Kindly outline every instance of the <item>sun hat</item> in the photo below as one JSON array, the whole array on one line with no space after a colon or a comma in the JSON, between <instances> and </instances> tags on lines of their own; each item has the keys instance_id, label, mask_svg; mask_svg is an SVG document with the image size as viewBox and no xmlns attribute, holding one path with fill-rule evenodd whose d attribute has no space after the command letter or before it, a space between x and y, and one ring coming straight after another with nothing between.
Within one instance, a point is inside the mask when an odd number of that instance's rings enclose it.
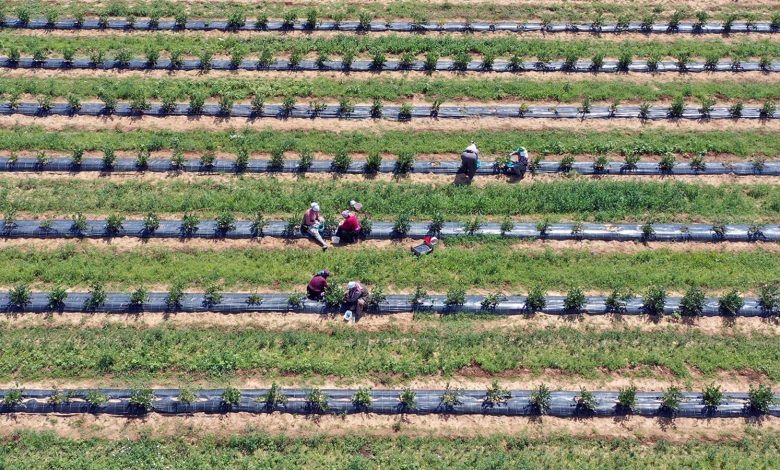
<instances>
[{"instance_id":1,"label":"sun hat","mask_svg":"<svg viewBox=\"0 0 780 470\"><path fill-rule=\"evenodd\" d=\"M327 277L331 275L331 273L330 271L326 269L327 270L323 270L317 273L317 275L325 277Z\"/></svg>"},{"instance_id":2,"label":"sun hat","mask_svg":"<svg viewBox=\"0 0 780 470\"><path fill-rule=\"evenodd\" d=\"M313 202L312 204L311 202L311 209L315 212L320 212L320 207L318 203L317 202Z\"/></svg>"},{"instance_id":3,"label":"sun hat","mask_svg":"<svg viewBox=\"0 0 780 470\"><path fill-rule=\"evenodd\" d=\"M354 281L350 281L347 286L348 286L348 289L354 289L357 285L358 284Z\"/></svg>"},{"instance_id":4,"label":"sun hat","mask_svg":"<svg viewBox=\"0 0 780 470\"><path fill-rule=\"evenodd\" d=\"M346 218L350 216L351 215L349 211L347 210L345 210L341 213L342 217Z\"/></svg>"}]
</instances>

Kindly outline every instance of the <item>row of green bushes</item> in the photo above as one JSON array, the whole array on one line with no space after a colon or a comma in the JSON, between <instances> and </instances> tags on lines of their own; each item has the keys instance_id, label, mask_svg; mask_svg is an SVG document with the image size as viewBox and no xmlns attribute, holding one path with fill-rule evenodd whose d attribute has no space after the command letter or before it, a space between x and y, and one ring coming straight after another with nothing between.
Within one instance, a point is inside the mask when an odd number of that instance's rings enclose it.
<instances>
[{"instance_id":1,"label":"row of green bushes","mask_svg":"<svg viewBox=\"0 0 780 470\"><path fill-rule=\"evenodd\" d=\"M646 155L715 153L743 156L762 155L774 157L780 153L780 137L777 133L760 131L705 131L647 130L638 132L617 130L595 131L548 130L542 131L485 131L481 130L461 132L399 131L352 132L304 131L281 132L274 130L236 129L225 132L195 131L182 132L137 130L120 132L109 130L90 132L69 129L54 131L33 126L0 129L0 149L17 150L50 150L71 153L74 149L101 150L106 148L132 150L146 149L152 151L176 148L186 151L213 151L219 148L229 149L248 148L257 151L272 152L280 148L302 152L315 150L333 154L341 151L371 153L459 153L472 141L477 142L483 155L505 154L522 144L532 155L599 154Z\"/></svg>"},{"instance_id":2,"label":"row of green bushes","mask_svg":"<svg viewBox=\"0 0 780 470\"><path fill-rule=\"evenodd\" d=\"M461 62L470 60L470 54L479 54L481 59L503 57L518 61L535 59L543 63L558 59L570 60L585 59L624 58L629 64L633 59L648 58L659 61L671 56L684 63L693 58L719 59L726 57L744 61L750 58L780 58L780 43L768 40L748 39L727 42L717 39L682 39L675 41L603 41L591 39L564 40L523 38L512 36L487 37L483 36L434 36L400 35L370 36L338 35L326 37L284 37L258 38L234 36L221 38L187 35L122 35L86 38L60 35L32 36L5 31L0 33L0 43L5 54L12 57L22 53L43 59L52 51L58 56L69 60L77 56L87 56L96 62L112 57L121 62L142 56L156 60L164 53L178 61L190 54L208 63L215 54L240 57L255 57L268 64L276 53L289 52L295 61L310 53L322 54L325 59L336 55L343 61L352 60L365 53L379 65L390 56L407 57L409 62L418 56L425 56L426 62L434 62L441 57L453 57Z\"/></svg>"}]
</instances>

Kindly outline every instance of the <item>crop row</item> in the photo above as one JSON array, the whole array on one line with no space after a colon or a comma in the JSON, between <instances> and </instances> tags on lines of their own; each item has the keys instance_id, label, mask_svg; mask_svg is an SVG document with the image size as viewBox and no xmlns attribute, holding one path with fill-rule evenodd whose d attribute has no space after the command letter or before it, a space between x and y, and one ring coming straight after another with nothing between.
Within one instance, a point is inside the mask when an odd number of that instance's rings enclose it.
<instances>
[{"instance_id":1,"label":"crop row","mask_svg":"<svg viewBox=\"0 0 780 470\"><path fill-rule=\"evenodd\" d=\"M475 330L472 324L441 322L435 328L419 328L412 332L386 331L367 332L334 325L328 333L300 331L270 331L246 326L205 328L168 326L160 328L126 327L107 325L97 328L43 326L3 327L0 344L7 354L0 356L0 377L22 383L43 378L47 381L113 376L132 381L143 377L147 380L179 373L191 380L207 376L217 377L235 373L245 376L337 376L355 381L377 375L392 376L407 380L420 376L457 374L463 368L480 368L491 375L527 370L538 371L550 369L591 377L628 368L666 370L678 378L690 377L693 370L708 377L720 372L761 372L772 382L780 381L780 367L775 359L777 336L756 333L746 334L710 335L694 332L652 331L624 328L619 331L581 331L567 327L539 330L506 327L499 330Z\"/></svg>"},{"instance_id":2,"label":"crop row","mask_svg":"<svg viewBox=\"0 0 780 470\"><path fill-rule=\"evenodd\" d=\"M291 248L272 250L263 247L235 248L228 247L200 250L160 248L130 248L123 250L66 244L57 248L39 248L31 245L0 249L0 284L6 286L26 283L37 288L53 288L64 285L84 290L95 282L103 283L106 289L135 291L141 286L197 285L203 291L215 284L216 293L244 289L251 292L260 288L301 292L316 272L328 267L341 280L359 280L367 285L376 285L402 292L413 292L419 284L434 292L478 288L504 292L508 295L527 294L535 285L550 289L573 285L589 291L609 292L615 288L645 293L650 286L658 286L670 292L684 293L692 284L706 291L729 291L735 289L758 296L764 283L780 281L780 257L775 253L758 249L713 254L711 250L671 251L665 249L623 254L610 252L594 255L588 248L564 250L535 250L522 243L491 239L448 239L444 247L414 263L410 262L409 245L395 245L385 248L364 247L358 250L332 250L314 257L311 250Z\"/></svg>"},{"instance_id":3,"label":"crop row","mask_svg":"<svg viewBox=\"0 0 780 470\"><path fill-rule=\"evenodd\" d=\"M366 160L355 160L343 150L331 160L315 159L310 151L301 151L299 160L284 160L285 146L273 150L271 159L251 159L247 148L238 149L233 159L217 159L213 151L204 153L197 159L186 159L180 150L174 152L170 159L151 158L148 148L141 148L136 158L118 158L113 148L103 149L103 158L83 158L84 149L75 149L72 157L51 157L44 151L39 151L35 157L20 157L14 153L8 157L0 156L0 172L104 172L163 172L176 176L186 172L205 174L218 174L287 173L300 174L313 173L364 174L370 177L380 173L391 173L399 177L411 174L428 174L451 175L459 173L461 165L454 155L452 161L433 161L417 160L413 153L398 154L392 161L384 161L380 153L370 153ZM726 163L705 161L704 155L694 156L689 163L678 163L674 154L666 152L659 162L642 162L637 155L626 156L623 162L613 162L605 155L600 155L593 161L575 161L573 156L565 156L559 161L544 161L541 155L534 157L526 168L530 174L577 173L587 175L701 175L780 176L780 163L758 158L748 162ZM482 159L475 175L511 174L512 163L509 157L501 157L493 161Z\"/></svg>"},{"instance_id":4,"label":"crop row","mask_svg":"<svg viewBox=\"0 0 780 470\"><path fill-rule=\"evenodd\" d=\"M528 4L508 5L486 2L477 4L467 3L429 4L422 2L391 2L386 4L336 5L321 5L293 8L280 2L266 2L260 5L231 5L226 9L224 5L212 5L207 2L145 2L113 1L108 4L94 3L71 5L48 5L40 3L11 0L4 5L3 13L7 20L19 19L25 22L41 21L45 24L55 24L60 18L68 17L80 23L96 18L107 24L122 17L130 23L143 22L173 22L182 26L191 18L208 22L229 22L232 28L250 27L262 29L270 22L298 23L312 27L322 22L368 24L375 18L410 18L414 24L420 25L448 18L484 18L498 21L525 18L545 23L566 20L570 22L587 20L599 26L607 22L615 22L621 25L636 21L646 24L661 20L673 25L691 22L702 25L711 20L729 23L746 22L751 24L770 19L780 25L777 13L759 4L745 6L741 9L725 8L719 5L709 5L707 11L684 8L666 11L656 6L611 4L543 5Z\"/></svg>"},{"instance_id":5,"label":"crop row","mask_svg":"<svg viewBox=\"0 0 780 470\"><path fill-rule=\"evenodd\" d=\"M780 315L780 284L764 284L758 298L745 298L735 289L717 298L706 298L700 287L690 287L684 297L669 297L664 288L652 287L641 297L636 297L627 291L616 289L608 296L587 296L577 287L571 287L565 296L547 296L544 288L536 287L525 296L508 296L499 291L484 296L468 295L461 289L453 289L445 295L430 295L419 286L413 295L386 294L380 286L373 287L366 301L367 313L390 314L409 312L434 313L449 315L459 313L474 314L511 315L542 313L556 315L604 314L647 315L656 318L666 315L687 317L712 316L737 317L760 316L768 317ZM323 301L312 301L300 294L223 293L217 284L210 284L202 294L185 293L183 284L173 285L168 292L150 292L142 286L129 293L106 292L103 284L95 281L88 292L70 292L60 286L49 292L32 292L27 284L19 284L7 292L0 292L0 307L7 312L29 312L50 314L54 312L103 312L116 314L152 312L194 312L247 313L251 312L292 313L326 315L346 310L348 305L343 304L345 290L337 284L328 285Z\"/></svg>"},{"instance_id":6,"label":"crop row","mask_svg":"<svg viewBox=\"0 0 780 470\"><path fill-rule=\"evenodd\" d=\"M284 119L385 119L403 121L422 118L455 119L482 117L517 119L606 119L676 120L747 119L767 120L780 118L776 105L773 101L767 101L761 106L746 106L740 100L729 106L715 106L709 98L702 106L688 107L681 96L674 99L670 106L656 105L646 102L639 105L620 105L616 103L606 106L593 105L587 96L581 105L528 105L524 103L511 105L465 105L447 106L438 100L427 106L416 106L406 102L399 105L386 105L380 100L376 100L370 105L355 105L347 98L343 98L339 103L311 102L306 107L298 106L295 97L288 96L279 104L265 103L262 97L256 97L251 104L236 104L230 96L221 96L219 105L206 103L203 95L193 95L188 104L172 101L156 103L150 102L142 95L135 97L130 102L120 102L113 95L104 94L101 102L82 102L77 96L70 96L68 102L56 102L48 95L40 96L37 102L0 102L0 115L55 116L149 116L153 117L182 116L204 116L257 119L269 118Z\"/></svg>"},{"instance_id":7,"label":"crop row","mask_svg":"<svg viewBox=\"0 0 780 470\"><path fill-rule=\"evenodd\" d=\"M287 434L276 436L259 432L243 432L232 428L229 437L190 438L170 437L142 437L137 440L121 439L122 452L116 452L117 442L105 435L89 439L63 438L49 432L22 432L0 442L0 454L20 468L39 470L60 466L65 462L77 467L114 468L147 468L159 465L170 467L263 468L375 468L398 470L409 468L474 468L481 464L499 468L553 468L557 466L568 468L633 468L639 470L662 468L690 468L707 461L725 468L777 468L780 464L778 436L770 431L752 430L748 438L735 441L712 442L705 440L692 440L679 444L662 439L646 444L633 437L596 437L546 436L542 439L529 438L525 435L498 435L491 437L410 437L404 434L408 424L400 420L392 427L402 435L375 437L362 433L329 437L321 434L306 437Z\"/></svg>"},{"instance_id":8,"label":"crop row","mask_svg":"<svg viewBox=\"0 0 780 470\"><path fill-rule=\"evenodd\" d=\"M274 54L286 53L293 62L302 60L311 52L326 62L333 56L341 57L340 63L351 62L361 54L370 54L372 62L384 62L391 56L399 56L401 62L411 62L424 55L426 63L442 57L451 57L457 62L469 62L472 54L479 54L485 63L485 58L506 57L518 62L532 58L543 63L562 59L570 63L583 59L625 58L629 63L637 58L649 58L659 63L666 58L674 58L684 63L697 57L716 62L723 57L743 61L749 58L763 58L774 59L780 57L780 43L768 40L745 40L730 42L714 39L689 39L670 42L636 41L602 41L595 39L562 40L509 37L494 37L451 35L433 37L402 35L372 36L337 35L329 37L274 37L248 38L235 36L215 38L198 36L158 35L149 36L119 35L92 37L65 36L54 33L43 36L33 36L0 31L0 44L7 55L12 59L29 54L37 60L44 60L51 51L68 61L87 56L94 64L106 61L110 52L121 64L139 56L145 56L144 62L152 62L165 56L175 64L191 57L197 57L205 64L218 55L244 58L255 57L263 64L271 63Z\"/></svg>"},{"instance_id":9,"label":"crop row","mask_svg":"<svg viewBox=\"0 0 780 470\"><path fill-rule=\"evenodd\" d=\"M124 215L149 213L174 214L193 212L202 216L215 215L225 211L251 219L259 213L278 216L301 215L312 201L318 201L327 214L338 212L352 200L359 200L374 218L392 220L402 214L414 219L441 219L467 220L479 214L493 218L531 214L551 217L550 222L558 220L555 216L598 221L650 220L688 222L693 220L729 223L777 223L780 200L780 189L775 185L725 183L717 186L657 181L563 181L535 182L525 185L489 184L478 188L469 186L379 181L359 182L259 179L233 179L217 182L206 179L194 181L154 181L91 179L51 179L28 178L0 180L0 201L4 208L35 214L105 213L106 208Z\"/></svg>"},{"instance_id":10,"label":"crop row","mask_svg":"<svg viewBox=\"0 0 780 470\"><path fill-rule=\"evenodd\" d=\"M315 150L335 154L341 151L371 153L460 153L471 140L477 142L483 155L504 155L519 145L525 146L532 155L601 154L639 155L688 154L731 154L741 156L774 156L780 154L780 136L775 132L752 131L715 131L644 130L640 132L608 130L587 132L574 130L521 131L485 131L433 132L417 131L333 132L308 130L283 132L268 130L241 129L226 132L194 131L181 132L137 130L120 132L109 129L93 132L73 130L47 130L34 126L0 129L0 148L14 151L25 150L64 151L70 153L75 149L100 150L108 148L116 150L134 150L145 149L151 152L167 149L186 151L213 151L218 148L238 150L242 147L265 152L272 152L280 150L304 152Z\"/></svg>"},{"instance_id":11,"label":"crop row","mask_svg":"<svg viewBox=\"0 0 780 470\"><path fill-rule=\"evenodd\" d=\"M77 98L81 100L105 95L124 100L147 98L171 102L186 100L193 96L220 99L224 96L235 102L274 98L294 97L299 101L327 98L344 98L369 102L376 99L382 102L417 99L440 101L464 97L485 100L505 101L513 98L533 101L550 100L573 103L580 102L586 97L593 102L601 101L610 103L631 100L656 101L681 96L688 98L694 97L712 107L717 101L750 100L775 100L780 98L780 83L759 83L737 79L702 82L681 81L636 83L630 80L617 78L606 81L589 79L568 80L537 80L525 78L508 79L444 78L352 78L348 81L322 77L310 79L290 77L282 78L267 78L262 81L228 78L216 78L207 80L176 78L155 79L151 78L40 78L32 76L20 78L0 78L0 90L12 102L18 102L23 95Z\"/></svg>"},{"instance_id":12,"label":"crop row","mask_svg":"<svg viewBox=\"0 0 780 470\"><path fill-rule=\"evenodd\" d=\"M426 236L459 237L499 236L509 238L532 239L569 240L701 242L780 242L780 225L668 224L616 224L552 223L547 219L534 223L513 221L508 217L502 222L485 222L476 217L464 223L446 222L442 219L425 222L411 222L407 214L399 214L393 222L374 221L365 216L361 222L363 239L390 239L421 238ZM23 220L7 214L0 231L5 238L93 238L130 237L146 239L153 238L175 238L248 239L264 237L274 237L290 239L307 237L301 230L301 218L295 215L286 221L270 221L260 214L253 220L237 220L231 212L223 212L214 220L201 220L196 214L186 212L181 220L162 220L154 213L150 213L142 220L126 220L122 215L112 214L105 220L89 220L79 212L70 219ZM325 236L335 235L337 225L334 218L326 223Z\"/></svg>"},{"instance_id":13,"label":"crop row","mask_svg":"<svg viewBox=\"0 0 780 470\"><path fill-rule=\"evenodd\" d=\"M247 412L252 413L271 413L275 412L312 415L366 413L393 414L461 414L507 416L538 416L545 415L565 417L625 416L629 415L698 418L739 417L765 415L780 416L778 398L767 385L751 386L749 394L723 391L720 386L713 384L700 393L683 392L679 387L672 386L663 392L642 392L631 386L616 392L589 391L584 388L579 391L554 391L542 383L532 390L508 390L496 380L485 391L460 389L448 386L443 390L374 390L368 387L356 389L283 389L275 384L269 389L240 390L234 387L196 391L171 389L155 390L149 388L130 390L102 389L84 390L1 390L0 413L89 413L131 416L152 413L173 414Z\"/></svg>"}]
</instances>

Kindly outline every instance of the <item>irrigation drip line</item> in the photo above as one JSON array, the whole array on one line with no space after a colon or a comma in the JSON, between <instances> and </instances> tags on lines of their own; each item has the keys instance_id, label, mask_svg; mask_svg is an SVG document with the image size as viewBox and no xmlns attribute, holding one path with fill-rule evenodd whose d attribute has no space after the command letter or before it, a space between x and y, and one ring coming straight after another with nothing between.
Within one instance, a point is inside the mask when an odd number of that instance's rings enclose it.
<instances>
[{"instance_id":1,"label":"irrigation drip line","mask_svg":"<svg viewBox=\"0 0 780 470\"><path fill-rule=\"evenodd\" d=\"M5 313L24 312L49 314L53 312L73 313L96 312L113 314L175 312L183 313L212 312L235 314L265 312L270 313L331 315L345 310L344 306L329 306L322 302L295 298L295 294L275 294L223 293L218 302L211 301L205 293L185 293L177 305L167 304L168 294L164 292L149 292L149 298L140 305L131 303L130 294L118 292L106 293L106 300L98 306L92 306L89 301L92 294L85 292L70 292L61 304L51 305L48 292L31 292L28 303L21 307L12 303L9 292L0 292L0 305ZM368 310L371 314L392 314L412 312L423 312L443 314L463 313L468 314L519 315L533 312L554 315L586 314L591 315L619 314L624 315L647 315L643 298L635 297L627 300L622 308L617 309L606 306L606 296L586 296L582 307L576 310L566 309L563 296L545 296L545 306L534 310L526 305L527 296L501 296L494 298L477 295L467 295L463 304L447 305L447 295L431 295L415 302L412 295L393 294L376 304L369 305ZM761 305L758 299L744 298L742 307L733 315L740 317L767 317L780 314L780 310L768 310ZM718 298L709 298L704 301L701 316L711 317L729 315L721 310ZM681 297L666 297L663 314L668 316L680 312Z\"/></svg>"},{"instance_id":2,"label":"irrigation drip line","mask_svg":"<svg viewBox=\"0 0 780 470\"><path fill-rule=\"evenodd\" d=\"M408 231L397 232L394 222L380 221L371 221L370 232L362 234L367 239L422 238L429 235L441 237L490 235L521 239L633 241L700 242L780 242L780 224L759 225L735 224L716 226L705 224L633 224L553 223L544 226L529 222L512 223L511 228L502 230L502 223L492 222L476 223L446 222L438 231L431 231L431 222L410 222ZM6 238L96 238L119 237L156 238L213 238L244 239L260 237L291 238L306 238L301 232L299 221L268 221L261 227L248 220L237 221L227 230L221 229L215 220L203 220L191 225L182 220L160 220L157 228L148 231L143 220L124 220L120 227L109 228L106 220L85 220L82 228L75 221L66 219L44 220L19 219L10 223L3 221L0 225L0 235ZM332 231L329 227L324 234L328 237Z\"/></svg>"},{"instance_id":3,"label":"irrigation drip line","mask_svg":"<svg viewBox=\"0 0 780 470\"><path fill-rule=\"evenodd\" d=\"M616 60L606 58L598 68L590 60L579 60L570 65L561 59L543 63L536 61L522 61L516 64L506 61L497 60L488 68L480 61L472 61L462 64L446 59L439 59L433 68L420 59L405 65L394 59L385 61L381 66L375 66L371 60L355 60L348 64L338 61L325 61L321 63L313 60L302 60L294 64L286 59L276 59L265 65L258 60L247 59L235 64L227 59L212 59L205 68L200 59L183 59L179 65L174 65L170 59L160 59L151 64L147 59L135 58L125 62L113 58L97 63L86 57L69 60L58 58L38 60L29 57L16 60L6 57L0 57L0 68L7 68L65 70L78 69L101 70L180 70L187 71L230 70L267 71L335 71L358 72L407 71L435 71L506 72L517 73L525 71L536 72L609 73L628 72L651 73L669 72L688 73L711 72L780 72L780 61L771 61L765 64L755 61L742 61L738 63L723 60L711 65L701 61L692 61L682 65L677 61L659 61L654 64L644 60L636 60L625 66Z\"/></svg>"},{"instance_id":4,"label":"irrigation drip line","mask_svg":"<svg viewBox=\"0 0 780 470\"><path fill-rule=\"evenodd\" d=\"M10 102L0 102L0 115L52 116L104 116L111 115L129 117L203 116L228 118L237 117L254 119L265 118L288 119L296 118L311 119L346 119L359 120L376 118L370 105L357 105L349 112L343 112L338 104L324 105L323 109L316 111L308 107L296 106L289 109L279 104L267 104L260 111L247 104L235 104L228 111L216 104L206 104L197 112L193 112L188 103L177 103L167 110L159 103L150 104L146 110L134 109L126 102L117 103L112 109L101 103L82 103L78 109L74 109L67 103L52 103L50 107L31 102L22 102L12 106ZM735 119L729 107L714 107L707 113L698 108L686 107L680 115L673 115L671 107L653 106L645 110L640 106L618 106L612 110L610 106L592 106L588 112L583 112L580 107L571 105L555 106L531 106L521 109L519 104L513 106L501 105L441 106L434 112L431 106L387 106L382 109L381 119L404 121L419 118L456 119L480 117L527 119L615 119L672 120L683 119L688 120ZM739 119L780 119L780 111L764 114L761 107L743 106Z\"/></svg>"},{"instance_id":5,"label":"irrigation drip line","mask_svg":"<svg viewBox=\"0 0 780 470\"><path fill-rule=\"evenodd\" d=\"M277 166L267 159L249 159L245 167L239 167L234 159L217 159L208 165L199 160L184 160L181 164L174 163L169 159L148 159L143 166L134 158L118 158L109 166L100 158L83 158L78 163L69 157L51 157L42 162L35 157L16 157L0 156L0 172L172 172L219 173L325 173L368 174L373 172L364 161L354 161L345 169L336 167L333 160L313 160L309 166L302 168L299 160L285 160ZM662 170L658 162L637 162L634 169L621 162L611 162L602 168L597 168L594 162L585 161L572 163L571 167L562 167L558 161L540 161L530 172L548 174L574 172L585 175L693 175L780 176L780 162L765 162L757 166L754 162L706 162L704 169L684 162L675 163L670 170ZM401 173L453 175L457 173L461 165L459 161L416 161L407 169L400 169L395 161L382 161L375 173L397 174ZM501 165L493 161L482 160L476 175L494 175L506 172Z\"/></svg>"},{"instance_id":6,"label":"irrigation drip line","mask_svg":"<svg viewBox=\"0 0 780 470\"><path fill-rule=\"evenodd\" d=\"M281 400L274 403L268 401L269 389L242 390L232 404L225 401L223 388L194 392L185 400L180 399L181 391L174 389L153 389L151 398L147 395L144 400L132 402L134 391L125 389L75 390L22 390L18 403L0 405L0 413L71 414L88 413L118 415L142 415L147 413L172 414L243 412L253 413L334 414L376 413L381 414L457 414L515 416L525 416L542 414L532 400L532 390L512 390L505 401L493 404L486 401L486 390L459 390L455 392L456 400L447 404L443 398L446 390L415 390L412 406L404 406L400 399L402 390L369 390L370 402L363 405L353 399L359 391L354 389L326 389L320 391L321 399L310 398L311 389L278 389L274 391ZM663 392L637 392L634 406L623 410L618 404L618 392L592 392L594 400L591 408L577 404L577 399L583 393L575 391L552 391L544 414L560 417L605 417L632 414L651 417L658 416L689 418L745 417L762 414L752 408L749 394L724 392L721 404L715 407L704 405L702 392L683 392L679 399L679 406L675 411L663 407ZM110 401L98 405L89 403L86 398L100 394ZM780 404L770 404L765 414L780 417ZM14 391L0 389L0 396L7 397ZM49 400L55 394L61 402L56 404ZM776 402L780 395L774 395Z\"/></svg>"},{"instance_id":7,"label":"irrigation drip line","mask_svg":"<svg viewBox=\"0 0 780 470\"><path fill-rule=\"evenodd\" d=\"M487 22L481 21L463 22L371 21L369 25L354 21L335 21L323 20L312 26L306 21L296 20L291 23L279 20L269 20L258 28L256 21L246 21L241 25L231 24L226 20L188 20L183 25L171 20L152 21L147 18L138 18L131 22L125 19L111 18L104 21L98 18L86 18L79 22L74 18L59 19L51 23L46 18L32 18L25 22L16 17L7 16L1 26L5 28L63 30L127 30L150 31L330 31L357 32L518 32L538 32L555 33L562 32L597 33L694 34L764 33L778 33L780 29L765 21L749 22L735 21L730 24L719 22L680 22L676 25L668 22L656 22L649 24L630 22L626 25L619 25L615 22L596 24L589 22L543 22L539 21L521 22Z\"/></svg>"}]
</instances>

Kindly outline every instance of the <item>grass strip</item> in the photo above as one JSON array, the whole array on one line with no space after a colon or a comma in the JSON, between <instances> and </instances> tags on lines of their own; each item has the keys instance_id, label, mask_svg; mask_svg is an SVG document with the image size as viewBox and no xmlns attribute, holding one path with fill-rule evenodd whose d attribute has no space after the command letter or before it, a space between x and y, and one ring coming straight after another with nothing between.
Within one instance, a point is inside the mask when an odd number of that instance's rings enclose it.
<instances>
[{"instance_id":1,"label":"grass strip","mask_svg":"<svg viewBox=\"0 0 780 470\"><path fill-rule=\"evenodd\" d=\"M271 98L292 96L301 98L305 107L307 98L333 98L348 97L369 102L373 99L392 101L416 98L422 96L429 100L445 100L462 97L483 100L523 99L528 100L553 100L563 102L578 102L587 96L591 101L640 100L655 101L678 96L709 97L717 95L720 100L738 99L761 100L780 97L780 83L757 83L727 80L697 83L683 81L637 83L627 80L534 80L521 78L511 79L411 78L394 79L378 78L342 80L321 77L310 79L266 79L259 85L256 80L247 79L219 78L210 80L130 78L0 78L0 88L8 97L24 94L87 98L93 99L107 94L123 100L144 98L186 101L190 96L217 97L225 96L233 100L249 100L256 95Z\"/></svg>"},{"instance_id":2,"label":"grass strip","mask_svg":"<svg viewBox=\"0 0 780 470\"><path fill-rule=\"evenodd\" d=\"M158 0L151 2L136 0L101 0L77 3L63 1L21 0L5 0L3 9L7 15L18 14L20 7L33 16L45 17L51 13L57 13L61 17L71 17L81 14L93 16L126 17L130 15L138 17L173 17L183 13L194 18L227 18L237 14L255 18L266 17L280 19L290 15L302 20L313 10L319 19L358 20L361 13L389 20L409 18L421 21L428 20L432 21L468 18L472 20L509 20L546 19L552 21L615 21L619 18L638 20L648 15L654 15L658 21L668 20L674 13L675 9L664 10L653 4L634 4L575 2L516 2L512 4L485 2L428 2L409 0L364 3L330 2L323 4L318 2L298 3L294 6L278 1L265 2L258 4L244 2L240 6L227 4L223 2ZM737 7L721 2L707 6L707 11L716 21L735 14L737 20L749 18L755 21L769 20L774 12L769 5L757 3ZM692 10L683 4L681 11L683 21L696 19Z\"/></svg>"},{"instance_id":3,"label":"grass strip","mask_svg":"<svg viewBox=\"0 0 780 470\"><path fill-rule=\"evenodd\" d=\"M550 216L551 220L588 220L604 222L633 221L694 221L762 223L777 221L780 210L780 186L759 184L754 185L724 184L717 186L682 182L577 180L536 182L526 185L489 184L482 187L379 181L350 182L311 180L286 181L273 178L240 178L218 181L207 178L195 181L158 181L89 179L48 179L26 178L0 181L0 205L31 213L54 213L58 214L119 212L129 214L198 212L210 217L225 211L251 217L258 211L267 215L302 214L312 201L318 201L328 215L335 214L354 199L362 202L372 217L378 220L394 220L401 215L428 220L438 213L448 220L471 219L477 214L496 217L510 216Z\"/></svg>"},{"instance_id":4,"label":"grass strip","mask_svg":"<svg viewBox=\"0 0 780 470\"><path fill-rule=\"evenodd\" d=\"M106 248L81 247L71 244L55 249L0 249L0 285L30 283L37 289L48 289L55 285L73 286L83 290L93 280L104 281L109 289L124 289L154 285L155 289L181 281L188 285L206 286L217 280L228 290L277 289L288 292L302 291L314 273L326 267L334 273L334 283L358 279L370 285L383 285L390 291L412 292L418 284L433 292L445 292L456 288L502 290L507 294L526 294L529 288L538 285L557 290L565 290L566 286L578 286L583 289L607 292L614 288L626 288L643 295L650 286L660 286L682 293L692 284L706 290L738 289L742 291L756 290L765 283L780 280L780 257L773 253L756 250L729 253L699 252L675 252L663 249L629 254L594 254L586 250L573 250L533 252L518 249L518 245L496 239L474 242L448 240L448 247L413 263L407 245L397 245L386 248L364 248L353 250L333 250L314 256L311 250L290 248L281 250L241 249L174 251L163 249L137 249L125 251Z\"/></svg>"},{"instance_id":5,"label":"grass strip","mask_svg":"<svg viewBox=\"0 0 780 470\"><path fill-rule=\"evenodd\" d=\"M494 469L523 468L629 468L637 469L714 467L721 468L777 468L780 464L780 437L772 432L749 431L748 436L737 442L703 442L695 440L677 444L662 440L652 443L643 443L633 438L578 438L559 435L536 439L525 436L504 436L456 438L450 437L374 437L353 435L334 437L323 435L308 437L275 436L246 431L232 437L192 439L187 436L110 440L104 438L81 440L58 437L51 433L25 432L0 442L0 461L11 468L44 469L69 465L80 468L199 468L203 467L222 468L347 468L351 469L464 468Z\"/></svg>"},{"instance_id":6,"label":"grass strip","mask_svg":"<svg viewBox=\"0 0 780 470\"><path fill-rule=\"evenodd\" d=\"M48 149L71 152L77 146L88 150L105 148L124 149L149 148L153 150L177 147L185 151L199 151L211 149L235 149L242 146L258 151L271 151L278 148L319 151L333 154L343 149L350 152L429 153L460 153L471 140L476 141L484 154L504 154L522 144L532 153L557 154L594 154L612 152L644 154L661 154L669 151L694 153L705 152L734 154L744 156L759 154L770 156L780 155L780 135L774 132L740 131L684 132L679 131L651 130L640 132L609 130L601 132L555 131L505 131L439 132L391 131L371 133L367 132L344 132L304 131L282 132L274 130L253 130L247 129L222 132L192 131L188 132L142 131L121 132L110 130L88 132L75 130L53 131L33 126L0 129L0 149L19 150Z\"/></svg>"},{"instance_id":7,"label":"grass strip","mask_svg":"<svg viewBox=\"0 0 780 470\"><path fill-rule=\"evenodd\" d=\"M442 374L453 374L464 368L475 366L490 374L529 369L535 371L553 369L590 378L631 367L663 367L679 378L690 378L692 368L708 377L720 371L756 371L765 373L771 381L780 380L780 365L776 359L777 337L759 334L724 336L707 335L693 331L683 333L671 331L646 332L639 329L624 329L620 331L580 331L566 327L547 330L527 331L521 328L477 332L453 324L441 323L437 328L411 332L364 332L336 326L328 334L300 331L274 332L248 328L141 328L107 325L98 330L75 327L4 327L0 336L0 349L8 353L0 357L0 377L7 381L51 379L86 379L118 374L128 379L153 378L179 373L212 376L244 373L350 377L372 377L389 374L403 379Z\"/></svg>"},{"instance_id":8,"label":"grass strip","mask_svg":"<svg viewBox=\"0 0 780 470\"><path fill-rule=\"evenodd\" d=\"M410 53L416 55L432 52L439 56L460 56L471 53L506 57L537 58L544 62L558 58L620 57L626 55L633 57L677 57L684 53L687 59L701 57L734 57L742 59L762 57L780 58L780 43L770 40L757 40L747 39L731 42L710 38L681 39L671 42L637 41L604 41L588 38L572 40L522 38L515 36L472 36L454 35L434 36L416 35L358 36L347 34L326 37L244 37L240 36L208 37L197 35L122 35L91 37L65 36L54 32L47 36L25 35L19 31L1 31L0 41L6 54L12 49L27 53L54 51L54 56L61 57L67 52L79 57L91 57L98 51L103 52L103 59L120 52L142 57L151 49L162 51L175 51L200 57L205 53L255 55L266 53L296 52L302 54L316 51L326 55L340 56L348 51L354 54L374 54L378 52L395 55Z\"/></svg>"}]
</instances>

